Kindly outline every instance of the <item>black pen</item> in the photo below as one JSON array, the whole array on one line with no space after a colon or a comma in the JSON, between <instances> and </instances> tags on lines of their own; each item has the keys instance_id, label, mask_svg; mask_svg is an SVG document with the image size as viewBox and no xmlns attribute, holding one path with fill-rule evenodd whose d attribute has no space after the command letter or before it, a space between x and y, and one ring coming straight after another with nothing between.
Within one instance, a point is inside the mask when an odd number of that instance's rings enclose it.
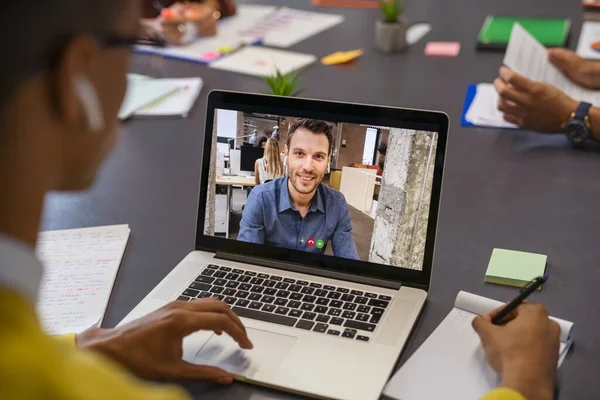
<instances>
[{"instance_id":1,"label":"black pen","mask_svg":"<svg viewBox=\"0 0 600 400\"><path fill-rule=\"evenodd\" d=\"M492 318L492 323L497 325L511 312L515 309L529 296L543 284L547 281L547 276L535 278L523 287L520 292L518 296L508 304L501 310Z\"/></svg>"}]
</instances>

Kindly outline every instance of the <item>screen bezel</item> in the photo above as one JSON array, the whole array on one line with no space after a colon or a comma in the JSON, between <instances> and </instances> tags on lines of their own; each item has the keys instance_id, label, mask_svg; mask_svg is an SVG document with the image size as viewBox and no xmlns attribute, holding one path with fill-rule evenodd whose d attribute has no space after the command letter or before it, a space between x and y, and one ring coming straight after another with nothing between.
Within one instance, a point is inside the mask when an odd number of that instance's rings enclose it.
<instances>
[{"instance_id":1,"label":"screen bezel","mask_svg":"<svg viewBox=\"0 0 600 400\"><path fill-rule=\"evenodd\" d=\"M326 101L214 90L209 93L208 99L202 160L195 249L202 251L232 253L333 271L400 283L409 286L428 289L430 284L433 261L447 141L449 120L445 113L440 112ZM204 229L209 172L211 159L212 135L216 108L252 113L270 114L291 117L302 117L361 124L395 127L409 129L434 131L438 132L431 200L428 220L423 269L416 270L337 257L244 242L212 236L204 235Z\"/></svg>"}]
</instances>

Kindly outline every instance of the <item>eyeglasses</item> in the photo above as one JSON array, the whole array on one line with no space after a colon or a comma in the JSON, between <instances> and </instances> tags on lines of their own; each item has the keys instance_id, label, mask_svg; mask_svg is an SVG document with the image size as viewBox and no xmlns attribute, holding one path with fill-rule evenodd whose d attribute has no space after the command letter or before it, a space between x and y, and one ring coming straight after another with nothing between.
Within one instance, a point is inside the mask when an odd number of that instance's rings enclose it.
<instances>
[{"instance_id":1,"label":"eyeglasses","mask_svg":"<svg viewBox=\"0 0 600 400\"><path fill-rule=\"evenodd\" d=\"M126 37L115 35L105 35L107 36L97 37L97 39L103 46L108 48L121 47L130 47L136 45L143 45L155 47L164 47L168 44L165 39L157 35L151 35L147 38L133 37Z\"/></svg>"}]
</instances>

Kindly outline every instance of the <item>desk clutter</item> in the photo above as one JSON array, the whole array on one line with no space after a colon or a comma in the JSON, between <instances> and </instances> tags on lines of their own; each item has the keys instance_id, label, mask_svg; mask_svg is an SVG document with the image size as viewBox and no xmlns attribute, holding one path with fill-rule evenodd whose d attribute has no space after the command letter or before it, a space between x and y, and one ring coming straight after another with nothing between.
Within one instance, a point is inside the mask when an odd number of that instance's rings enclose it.
<instances>
[{"instance_id":1,"label":"desk clutter","mask_svg":"<svg viewBox=\"0 0 600 400\"><path fill-rule=\"evenodd\" d=\"M160 55L164 57L206 64L213 68L260 76L271 74L275 69L285 73L297 70L315 61L316 56L272 49L265 46L287 48L336 25L343 21L343 16L335 14L312 12L283 7L243 4L239 4L236 15L220 21L218 34L213 37L197 39L188 44L163 48L140 45L135 48L137 52Z\"/></svg>"},{"instance_id":2,"label":"desk clutter","mask_svg":"<svg viewBox=\"0 0 600 400\"><path fill-rule=\"evenodd\" d=\"M44 276L37 305L38 314L43 327L49 334L79 333L93 326L97 326L102 322L117 274L130 234L129 225L116 225L110 226L40 232L36 252L44 267Z\"/></svg>"}]
</instances>

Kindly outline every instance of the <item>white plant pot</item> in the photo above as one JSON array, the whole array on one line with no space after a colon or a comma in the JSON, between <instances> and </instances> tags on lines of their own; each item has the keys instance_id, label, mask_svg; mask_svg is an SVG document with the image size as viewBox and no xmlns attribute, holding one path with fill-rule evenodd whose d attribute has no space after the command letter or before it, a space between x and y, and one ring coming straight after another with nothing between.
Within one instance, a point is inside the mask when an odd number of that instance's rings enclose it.
<instances>
[{"instance_id":1,"label":"white plant pot","mask_svg":"<svg viewBox=\"0 0 600 400\"><path fill-rule=\"evenodd\" d=\"M406 46L406 33L409 25L407 20L403 17L400 17L397 22L393 23L382 21L377 21L375 29L375 44L378 49L384 52L389 53L403 50Z\"/></svg>"}]
</instances>

